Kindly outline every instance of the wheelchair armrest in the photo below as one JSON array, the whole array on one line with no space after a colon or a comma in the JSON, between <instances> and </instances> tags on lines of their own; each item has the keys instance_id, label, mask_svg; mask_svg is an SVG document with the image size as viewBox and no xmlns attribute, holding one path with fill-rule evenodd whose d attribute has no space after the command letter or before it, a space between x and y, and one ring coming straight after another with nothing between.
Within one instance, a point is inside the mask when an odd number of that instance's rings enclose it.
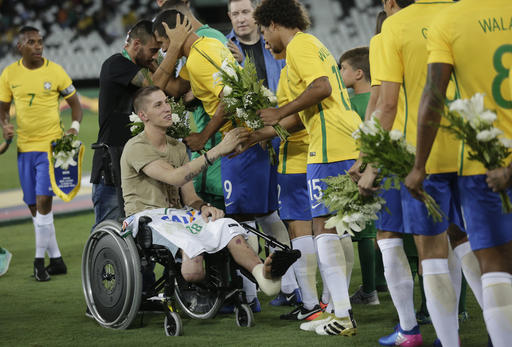
<instances>
[{"instance_id":1,"label":"wheelchair armrest","mask_svg":"<svg viewBox=\"0 0 512 347\"><path fill-rule=\"evenodd\" d=\"M147 216L143 216L139 218L138 225L138 232L136 238L137 243L138 243L142 248L147 249L151 247L153 242L152 239L152 231L148 224L153 220L149 217Z\"/></svg>"}]
</instances>

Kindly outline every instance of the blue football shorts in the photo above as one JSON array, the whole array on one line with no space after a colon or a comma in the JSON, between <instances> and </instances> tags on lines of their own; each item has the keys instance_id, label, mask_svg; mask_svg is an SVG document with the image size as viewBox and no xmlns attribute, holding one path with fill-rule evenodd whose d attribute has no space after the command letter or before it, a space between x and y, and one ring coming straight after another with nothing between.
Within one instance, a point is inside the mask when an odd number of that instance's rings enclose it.
<instances>
[{"instance_id":1,"label":"blue football shorts","mask_svg":"<svg viewBox=\"0 0 512 347\"><path fill-rule=\"evenodd\" d=\"M432 196L439 206L444 216L442 221L436 223L428 214L427 208L424 203L414 198L404 186L401 190L402 208L405 229L416 235L433 236L440 234L446 230L450 224L455 224L463 231L465 231L463 224L461 208L457 180L457 174L455 173L432 174L427 176L423 184L424 191Z\"/></svg>"},{"instance_id":2,"label":"blue football shorts","mask_svg":"<svg viewBox=\"0 0 512 347\"><path fill-rule=\"evenodd\" d=\"M241 154L233 158L222 157L221 162L221 173L226 211L227 214L263 214L278 210L277 195L277 171L276 166L270 165L268 151L262 149L260 145L254 145Z\"/></svg>"},{"instance_id":3,"label":"blue football shorts","mask_svg":"<svg viewBox=\"0 0 512 347\"><path fill-rule=\"evenodd\" d=\"M36 205L36 195L49 196L54 196L50 180L48 154L47 152L18 152L18 156L17 158L19 179L23 193L23 201L28 205Z\"/></svg>"},{"instance_id":4,"label":"blue football shorts","mask_svg":"<svg viewBox=\"0 0 512 347\"><path fill-rule=\"evenodd\" d=\"M281 220L303 220L308 221L312 219L309 198L307 183L307 174L283 174L277 173L278 187L278 194L279 212Z\"/></svg>"},{"instance_id":5,"label":"blue football shorts","mask_svg":"<svg viewBox=\"0 0 512 347\"><path fill-rule=\"evenodd\" d=\"M345 174L351 168L355 161L356 160L346 160L329 163L307 164L307 181L311 211L312 218L331 215L333 214L320 200L322 197L322 191L327 188L327 184L321 180L330 177L337 176L341 174Z\"/></svg>"},{"instance_id":6,"label":"blue football shorts","mask_svg":"<svg viewBox=\"0 0 512 347\"><path fill-rule=\"evenodd\" d=\"M494 247L512 241L512 213L507 214L503 213L501 201L499 194L492 191L488 186L486 182L486 175L473 175L471 176L458 176L458 183L462 208L462 212L470 244L472 249L476 250ZM512 201L512 189L508 189L506 193Z\"/></svg>"}]
</instances>

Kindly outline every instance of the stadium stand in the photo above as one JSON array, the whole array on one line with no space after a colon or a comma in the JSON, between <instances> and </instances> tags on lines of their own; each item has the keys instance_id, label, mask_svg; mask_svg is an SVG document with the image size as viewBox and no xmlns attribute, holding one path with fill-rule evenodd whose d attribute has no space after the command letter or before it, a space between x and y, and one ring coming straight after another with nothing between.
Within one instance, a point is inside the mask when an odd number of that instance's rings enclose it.
<instances>
[{"instance_id":1,"label":"stadium stand","mask_svg":"<svg viewBox=\"0 0 512 347\"><path fill-rule=\"evenodd\" d=\"M156 1L149 0L65 0L58 3L48 0L2 0L0 6L0 70L18 58L15 46L17 32L22 25L30 25L40 28L45 38L45 57L61 64L74 80L97 79L102 62L122 47L128 28L139 19L152 17L157 11ZM312 20L311 32L322 40L335 57L339 57L343 51L358 46L367 45L374 30L375 17L381 6L379 0L302 0L308 9ZM212 4L226 8L225 1L216 0L208 2L204 0L191 0L201 17L201 9L210 11ZM228 30L229 22L224 10L220 10L225 15L215 23L210 18L206 21L223 32Z\"/></svg>"}]
</instances>

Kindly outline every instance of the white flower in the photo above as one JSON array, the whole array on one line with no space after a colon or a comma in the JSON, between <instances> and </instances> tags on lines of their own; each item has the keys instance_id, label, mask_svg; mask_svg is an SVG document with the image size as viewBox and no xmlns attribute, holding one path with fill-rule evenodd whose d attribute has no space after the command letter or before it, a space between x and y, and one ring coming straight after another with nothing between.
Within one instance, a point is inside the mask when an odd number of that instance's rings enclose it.
<instances>
[{"instance_id":1,"label":"white flower","mask_svg":"<svg viewBox=\"0 0 512 347\"><path fill-rule=\"evenodd\" d=\"M274 93L264 86L262 86L262 92L265 97L271 102L269 103L276 104L277 102L277 98Z\"/></svg>"},{"instance_id":2,"label":"white flower","mask_svg":"<svg viewBox=\"0 0 512 347\"><path fill-rule=\"evenodd\" d=\"M455 101L450 104L449 110L458 112L463 118L469 122L474 129L478 128L480 116L484 113L484 94L477 93L470 99L459 99Z\"/></svg>"},{"instance_id":3,"label":"white flower","mask_svg":"<svg viewBox=\"0 0 512 347\"><path fill-rule=\"evenodd\" d=\"M486 109L479 117L480 121L485 124L488 125L492 125L492 124L497 118L496 114L494 112L487 110Z\"/></svg>"},{"instance_id":4,"label":"white flower","mask_svg":"<svg viewBox=\"0 0 512 347\"><path fill-rule=\"evenodd\" d=\"M360 127L361 131L365 134L374 136L377 135L378 131L377 125L374 118L372 118L368 121L364 121L366 122L361 123Z\"/></svg>"},{"instance_id":5,"label":"white flower","mask_svg":"<svg viewBox=\"0 0 512 347\"><path fill-rule=\"evenodd\" d=\"M230 86L226 85L225 85L223 89L223 94L226 98L228 96L232 93L233 89Z\"/></svg>"},{"instance_id":6,"label":"white flower","mask_svg":"<svg viewBox=\"0 0 512 347\"><path fill-rule=\"evenodd\" d=\"M488 142L494 139L498 136L504 133L500 130L496 128L492 128L488 130L483 130L478 133L477 134L477 140L483 142Z\"/></svg>"},{"instance_id":7,"label":"white flower","mask_svg":"<svg viewBox=\"0 0 512 347\"><path fill-rule=\"evenodd\" d=\"M277 104L277 97L274 95L268 98L268 99L271 104Z\"/></svg>"},{"instance_id":8,"label":"white flower","mask_svg":"<svg viewBox=\"0 0 512 347\"><path fill-rule=\"evenodd\" d=\"M238 77L233 67L232 67L227 59L225 59L222 64L221 67L222 70L229 76L233 78L237 81L238 81Z\"/></svg>"},{"instance_id":9,"label":"white flower","mask_svg":"<svg viewBox=\"0 0 512 347\"><path fill-rule=\"evenodd\" d=\"M352 137L356 140L360 139L361 135L361 133L360 135L361 131L362 130L358 129L356 130L352 133Z\"/></svg>"},{"instance_id":10,"label":"white flower","mask_svg":"<svg viewBox=\"0 0 512 347\"><path fill-rule=\"evenodd\" d=\"M500 143L507 148L512 148L512 140L507 138L499 138Z\"/></svg>"},{"instance_id":11,"label":"white flower","mask_svg":"<svg viewBox=\"0 0 512 347\"><path fill-rule=\"evenodd\" d=\"M391 140L396 141L398 141L402 139L403 137L403 135L401 131L397 130L393 130L389 132L389 133Z\"/></svg>"},{"instance_id":12,"label":"white flower","mask_svg":"<svg viewBox=\"0 0 512 347\"><path fill-rule=\"evenodd\" d=\"M130 128L130 132L132 132L132 133L137 130L138 126L136 125L132 125Z\"/></svg>"},{"instance_id":13,"label":"white flower","mask_svg":"<svg viewBox=\"0 0 512 347\"><path fill-rule=\"evenodd\" d=\"M76 140L72 142L72 147L75 148L79 148L81 144L81 142L77 140Z\"/></svg>"},{"instance_id":14,"label":"white flower","mask_svg":"<svg viewBox=\"0 0 512 347\"><path fill-rule=\"evenodd\" d=\"M172 122L175 123L179 123L180 121L180 116L177 114L173 113L171 116L172 118Z\"/></svg>"},{"instance_id":15,"label":"white flower","mask_svg":"<svg viewBox=\"0 0 512 347\"><path fill-rule=\"evenodd\" d=\"M69 166L76 166L77 162L74 160L72 155L67 154L64 152L58 152L56 156L56 161L54 167L57 168L62 167L63 170L67 170Z\"/></svg>"},{"instance_id":16,"label":"white flower","mask_svg":"<svg viewBox=\"0 0 512 347\"><path fill-rule=\"evenodd\" d=\"M245 110L241 108L237 108L236 111L237 116L239 119L246 120L248 116L248 115L245 111Z\"/></svg>"},{"instance_id":17,"label":"white flower","mask_svg":"<svg viewBox=\"0 0 512 347\"><path fill-rule=\"evenodd\" d=\"M129 117L130 121L130 122L134 123L135 122L142 122L138 115L133 112L132 112Z\"/></svg>"},{"instance_id":18,"label":"white flower","mask_svg":"<svg viewBox=\"0 0 512 347\"><path fill-rule=\"evenodd\" d=\"M416 152L416 148L412 145L408 143L406 143L406 147L405 147L407 151L408 152L412 154L415 154Z\"/></svg>"}]
</instances>

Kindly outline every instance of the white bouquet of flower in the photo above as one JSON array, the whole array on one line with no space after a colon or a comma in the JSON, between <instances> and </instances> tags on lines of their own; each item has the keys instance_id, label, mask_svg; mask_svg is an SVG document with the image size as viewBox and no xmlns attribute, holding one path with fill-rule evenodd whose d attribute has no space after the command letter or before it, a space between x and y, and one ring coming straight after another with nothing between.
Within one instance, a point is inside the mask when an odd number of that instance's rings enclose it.
<instances>
[{"instance_id":1,"label":"white bouquet of flower","mask_svg":"<svg viewBox=\"0 0 512 347\"><path fill-rule=\"evenodd\" d=\"M233 60L225 59L220 66L216 63L205 53L194 47L204 58L217 68L218 72L214 73L214 80L224 86L222 100L225 105L225 109L230 119L236 123L244 123L249 128L255 130L262 128L265 125L257 113L258 110L277 106L277 97L267 88L263 85L263 81L258 79L256 68L254 63L250 56L246 57L243 68ZM291 134L278 124L273 126L278 136L284 141ZM276 157L272 147L268 145L269 151L269 155Z\"/></svg>"},{"instance_id":2,"label":"white bouquet of flower","mask_svg":"<svg viewBox=\"0 0 512 347\"><path fill-rule=\"evenodd\" d=\"M505 166L505 159L511 154L512 140L502 137L503 132L492 125L497 118L495 113L484 108L484 95L480 93L476 93L471 99L459 99L451 103L448 112L444 112L443 116L449 121L449 125L439 125L453 134L470 148L468 155L468 159L482 163L487 170L491 170ZM508 213L512 212L512 205L508 196L505 192L500 192L503 210L504 212Z\"/></svg>"},{"instance_id":3,"label":"white bouquet of flower","mask_svg":"<svg viewBox=\"0 0 512 347\"><path fill-rule=\"evenodd\" d=\"M177 102L175 102L174 98L168 98L167 101L170 104L172 112L172 119L173 123L167 130L167 135L168 135L176 139L181 139L188 136L191 131L189 121L190 116L188 111L186 109L182 99ZM130 120L129 127L133 137L138 134L144 130L144 124L137 114L133 113L129 116Z\"/></svg>"},{"instance_id":4,"label":"white bouquet of flower","mask_svg":"<svg viewBox=\"0 0 512 347\"><path fill-rule=\"evenodd\" d=\"M328 219L325 224L326 228L331 228L335 227L340 235L349 232L352 236L354 232L359 232L365 229L371 221L377 220L377 212L380 211L385 204L385 200L377 195L366 197L360 195L357 184L351 178L348 174L343 174L335 177L329 177L322 180L327 183L327 188L323 190L322 201L328 207L330 211L337 214Z\"/></svg>"},{"instance_id":5,"label":"white bouquet of flower","mask_svg":"<svg viewBox=\"0 0 512 347\"><path fill-rule=\"evenodd\" d=\"M52 148L53 153L54 167L57 168L61 167L63 170L67 170L71 166L76 166L77 162L74 157L79 151L81 143L80 141L76 140L76 136L72 134L68 134L63 136L63 137L54 141Z\"/></svg>"},{"instance_id":6,"label":"white bouquet of flower","mask_svg":"<svg viewBox=\"0 0 512 347\"><path fill-rule=\"evenodd\" d=\"M389 132L383 129L378 119L373 116L369 121L363 122L358 129L352 135L356 142L360 151L364 153L363 160L364 165L370 164L379 170L380 176L389 178L384 183L383 188L387 190L391 188L400 189L400 182L404 181L406 177L413 167L415 160L415 147L407 143L401 132L397 130L394 130ZM423 191L423 201L427 208L429 214L436 223L442 221L443 214L435 200L427 193Z\"/></svg>"}]
</instances>

